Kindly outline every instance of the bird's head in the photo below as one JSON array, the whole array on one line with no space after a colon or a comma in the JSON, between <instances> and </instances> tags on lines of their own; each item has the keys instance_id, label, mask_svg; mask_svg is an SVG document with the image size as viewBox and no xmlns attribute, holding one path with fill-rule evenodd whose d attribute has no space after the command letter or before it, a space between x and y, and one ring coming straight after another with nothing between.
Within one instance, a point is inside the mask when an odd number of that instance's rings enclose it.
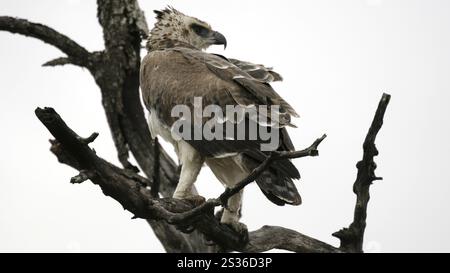
<instances>
[{"instance_id":1,"label":"bird's head","mask_svg":"<svg viewBox=\"0 0 450 273\"><path fill-rule=\"evenodd\" d=\"M205 49L212 45L224 45L225 48L227 44L226 38L220 33L213 30L209 24L191 16L188 16L171 7L168 7L163 10L155 10L156 17L157 21L150 33L147 45L148 50L154 50L177 46L187 45L195 48L201 50Z\"/></svg>"}]
</instances>

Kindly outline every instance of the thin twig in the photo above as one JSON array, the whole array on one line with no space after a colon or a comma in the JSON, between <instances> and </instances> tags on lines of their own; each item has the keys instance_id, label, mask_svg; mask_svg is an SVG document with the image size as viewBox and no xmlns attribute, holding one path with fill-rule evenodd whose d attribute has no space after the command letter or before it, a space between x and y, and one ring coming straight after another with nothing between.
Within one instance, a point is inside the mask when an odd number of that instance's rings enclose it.
<instances>
[{"instance_id":1,"label":"thin twig","mask_svg":"<svg viewBox=\"0 0 450 273\"><path fill-rule=\"evenodd\" d=\"M256 180L273 162L284 159L291 159L312 156L319 156L318 147L327 136L323 135L322 137L317 139L311 146L303 150L294 152L278 151L272 152L271 155L256 168L245 178L238 183L232 188L228 188L216 199L211 199L199 206L189 211L183 213L179 213L170 217L170 223L175 224L191 220L207 211L208 211L215 207L220 206L226 207L229 199L230 198L241 191L248 185Z\"/></svg>"},{"instance_id":2,"label":"thin twig","mask_svg":"<svg viewBox=\"0 0 450 273\"><path fill-rule=\"evenodd\" d=\"M87 170L83 170L81 171L80 171L79 175L76 176L71 178L70 183L73 184L80 184L90 179L94 178L96 174L94 171Z\"/></svg>"},{"instance_id":3,"label":"thin twig","mask_svg":"<svg viewBox=\"0 0 450 273\"><path fill-rule=\"evenodd\" d=\"M89 144L93 143L98 137L99 135L99 133L95 132L93 133L88 137L86 138L80 138L80 140L82 143Z\"/></svg>"},{"instance_id":4,"label":"thin twig","mask_svg":"<svg viewBox=\"0 0 450 273\"><path fill-rule=\"evenodd\" d=\"M156 136L153 142L154 148L154 156L153 177L153 183L151 189L151 193L152 197L157 198L159 197L160 181L160 155L159 142L157 137Z\"/></svg>"},{"instance_id":5,"label":"thin twig","mask_svg":"<svg viewBox=\"0 0 450 273\"><path fill-rule=\"evenodd\" d=\"M41 66L45 67L61 66L69 64L74 64L74 60L68 57L62 57L54 59L48 61Z\"/></svg>"},{"instance_id":6,"label":"thin twig","mask_svg":"<svg viewBox=\"0 0 450 273\"><path fill-rule=\"evenodd\" d=\"M306 157L310 156L314 157L319 155L318 147L321 143L328 135L323 135L322 137L317 139L311 146L303 150L299 151L290 152L284 151L278 151L272 152L270 156L261 164L255 169L243 180L238 183L232 188L227 188L223 194L218 198L221 202L222 206L226 206L228 199L238 193L243 189L249 184L256 180L273 162L284 159L292 159Z\"/></svg>"}]
</instances>

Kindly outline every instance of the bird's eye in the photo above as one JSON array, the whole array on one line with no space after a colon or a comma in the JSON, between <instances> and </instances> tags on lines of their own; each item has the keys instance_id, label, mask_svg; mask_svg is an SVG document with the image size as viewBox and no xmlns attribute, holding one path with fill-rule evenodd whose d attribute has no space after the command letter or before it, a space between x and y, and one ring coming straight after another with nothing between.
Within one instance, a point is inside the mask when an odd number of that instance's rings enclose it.
<instances>
[{"instance_id":1,"label":"bird's eye","mask_svg":"<svg viewBox=\"0 0 450 273\"><path fill-rule=\"evenodd\" d=\"M207 37L209 33L209 30L206 28L200 25L196 24L192 24L191 27L196 34L202 37Z\"/></svg>"}]
</instances>

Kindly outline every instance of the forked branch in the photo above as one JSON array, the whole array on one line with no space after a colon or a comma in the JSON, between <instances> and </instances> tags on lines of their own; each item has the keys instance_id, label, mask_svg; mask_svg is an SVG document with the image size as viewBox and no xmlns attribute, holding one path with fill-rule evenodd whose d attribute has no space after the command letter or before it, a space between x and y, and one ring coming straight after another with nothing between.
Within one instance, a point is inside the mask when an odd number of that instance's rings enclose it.
<instances>
[{"instance_id":1,"label":"forked branch","mask_svg":"<svg viewBox=\"0 0 450 273\"><path fill-rule=\"evenodd\" d=\"M239 234L226 225L222 225L214 216L213 210L201 210L201 214L192 204L187 201L169 198L155 199L147 185L153 186L152 182L129 170L119 168L99 157L88 145L89 141L79 136L71 129L67 125L55 111L51 108L42 109L38 108L35 113L39 119L47 128L56 140L52 141L52 151L61 162L69 165L79 170L80 174L71 180L81 182L87 179L100 186L104 194L115 199L138 218L167 222L179 226L192 226L211 240L225 249L247 252L266 251L274 248L305 252L339 252L339 249L294 231L278 227L267 227L254 232L250 232L246 240ZM316 141L310 148L306 149L304 153L298 153L296 157L309 155L310 151L314 155L320 141ZM276 243L270 233L275 230L280 241ZM294 156L289 154L278 155L277 153L273 155L275 161L277 157ZM186 213L195 212L191 217L184 217ZM89 140L94 139L90 136ZM295 246L292 241L296 242Z\"/></svg>"}]
</instances>

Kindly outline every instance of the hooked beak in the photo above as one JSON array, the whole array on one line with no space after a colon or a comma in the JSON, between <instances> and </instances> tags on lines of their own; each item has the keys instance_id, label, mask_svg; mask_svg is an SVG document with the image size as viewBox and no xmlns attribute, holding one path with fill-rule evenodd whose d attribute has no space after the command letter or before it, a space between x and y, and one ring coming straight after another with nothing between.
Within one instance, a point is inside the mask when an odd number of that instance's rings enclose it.
<instances>
[{"instance_id":1,"label":"hooked beak","mask_svg":"<svg viewBox=\"0 0 450 273\"><path fill-rule=\"evenodd\" d=\"M226 49L227 45L227 41L225 37L220 33L216 31L214 32L213 33L213 44L216 45L224 45L224 49Z\"/></svg>"}]
</instances>

